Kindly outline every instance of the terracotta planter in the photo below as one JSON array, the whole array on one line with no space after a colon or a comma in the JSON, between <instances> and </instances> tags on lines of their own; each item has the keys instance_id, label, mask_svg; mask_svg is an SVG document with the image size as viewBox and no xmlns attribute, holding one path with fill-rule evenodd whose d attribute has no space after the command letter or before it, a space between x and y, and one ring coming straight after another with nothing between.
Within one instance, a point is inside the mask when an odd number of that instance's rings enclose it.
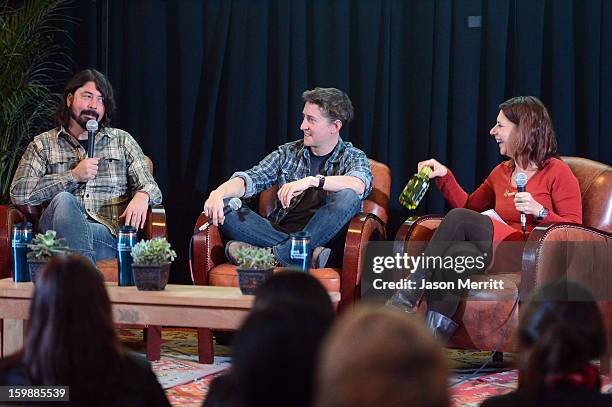
<instances>
[{"instance_id":1,"label":"terracotta planter","mask_svg":"<svg viewBox=\"0 0 612 407\"><path fill-rule=\"evenodd\" d=\"M256 289L269 277L273 274L274 268L262 269L243 269L237 268L239 287L242 293L246 295L251 295L255 294Z\"/></svg>"},{"instance_id":2,"label":"terracotta planter","mask_svg":"<svg viewBox=\"0 0 612 407\"><path fill-rule=\"evenodd\" d=\"M43 270L47 264L47 260L41 260L29 259L27 260L29 269L30 276L30 280L34 285L36 282L36 278L39 272Z\"/></svg>"},{"instance_id":3,"label":"terracotta planter","mask_svg":"<svg viewBox=\"0 0 612 407\"><path fill-rule=\"evenodd\" d=\"M157 291L164 290L169 278L171 262L158 265L148 265L132 264L133 280L138 290L149 291Z\"/></svg>"}]
</instances>

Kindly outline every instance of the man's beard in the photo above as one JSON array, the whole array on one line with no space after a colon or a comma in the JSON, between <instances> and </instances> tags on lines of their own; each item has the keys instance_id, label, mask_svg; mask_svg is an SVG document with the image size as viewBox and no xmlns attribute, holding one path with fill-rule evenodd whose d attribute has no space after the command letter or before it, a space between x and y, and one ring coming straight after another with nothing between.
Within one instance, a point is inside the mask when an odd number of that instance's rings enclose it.
<instances>
[{"instance_id":1,"label":"man's beard","mask_svg":"<svg viewBox=\"0 0 612 407\"><path fill-rule=\"evenodd\" d=\"M77 116L74 110L74 108L70 108L70 115L73 120L83 129L85 130L86 128L86 124L89 119L86 120L86 119L82 116L87 115L94 117L97 122L98 117L98 113L94 110L84 110L80 112L79 116Z\"/></svg>"}]
</instances>

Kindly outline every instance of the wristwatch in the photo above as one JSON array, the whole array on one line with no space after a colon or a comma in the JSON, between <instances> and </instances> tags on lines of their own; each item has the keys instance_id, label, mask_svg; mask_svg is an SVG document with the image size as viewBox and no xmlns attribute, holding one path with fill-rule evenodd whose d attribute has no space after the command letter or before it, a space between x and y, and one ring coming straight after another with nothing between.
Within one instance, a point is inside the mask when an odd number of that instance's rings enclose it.
<instances>
[{"instance_id":1,"label":"wristwatch","mask_svg":"<svg viewBox=\"0 0 612 407\"><path fill-rule=\"evenodd\" d=\"M319 174L315 176L318 178L319 182L317 189L322 190L325 183L325 176Z\"/></svg>"},{"instance_id":2,"label":"wristwatch","mask_svg":"<svg viewBox=\"0 0 612 407\"><path fill-rule=\"evenodd\" d=\"M547 208L543 207L539 212L536 218L536 220L541 221L548 216L548 212Z\"/></svg>"}]
</instances>

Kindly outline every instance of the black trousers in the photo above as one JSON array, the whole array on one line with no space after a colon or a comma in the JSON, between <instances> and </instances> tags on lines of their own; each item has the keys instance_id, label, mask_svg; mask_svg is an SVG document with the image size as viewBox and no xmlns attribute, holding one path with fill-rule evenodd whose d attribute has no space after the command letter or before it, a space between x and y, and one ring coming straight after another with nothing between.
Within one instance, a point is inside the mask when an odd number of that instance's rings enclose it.
<instances>
[{"instance_id":1,"label":"black trousers","mask_svg":"<svg viewBox=\"0 0 612 407\"><path fill-rule=\"evenodd\" d=\"M425 296L428 302L428 309L450 317L456 312L459 303L466 294L467 290L458 288L458 281L468 278L472 275L484 273L492 259L493 224L490 218L472 210L461 208L452 210L446 215L433 235L423 254L428 263L417 268L409 280L417 282L417 289L411 290L408 296L411 300L416 301ZM439 283L449 283L444 285L455 289L420 289L424 282ZM481 258L482 267L465 268L465 258ZM429 261L440 258L444 261Z\"/></svg>"}]
</instances>

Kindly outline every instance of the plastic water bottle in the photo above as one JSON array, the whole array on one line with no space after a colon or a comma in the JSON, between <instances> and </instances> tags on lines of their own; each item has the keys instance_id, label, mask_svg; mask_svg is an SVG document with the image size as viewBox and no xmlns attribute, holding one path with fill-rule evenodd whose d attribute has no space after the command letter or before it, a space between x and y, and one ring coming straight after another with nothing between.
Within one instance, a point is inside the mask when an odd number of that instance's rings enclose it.
<instances>
[{"instance_id":1,"label":"plastic water bottle","mask_svg":"<svg viewBox=\"0 0 612 407\"><path fill-rule=\"evenodd\" d=\"M12 242L13 252L14 272L13 276L14 282L30 282L30 277L26 254L29 250L27 246L32 240L32 224L29 222L21 222L13 225L13 231Z\"/></svg>"},{"instance_id":2,"label":"plastic water bottle","mask_svg":"<svg viewBox=\"0 0 612 407\"><path fill-rule=\"evenodd\" d=\"M291 234L290 258L293 266L305 272L310 268L311 258L311 237L309 233L301 231Z\"/></svg>"},{"instance_id":3,"label":"plastic water bottle","mask_svg":"<svg viewBox=\"0 0 612 407\"><path fill-rule=\"evenodd\" d=\"M118 265L118 286L133 286L132 262L131 249L137 242L137 229L131 226L124 226L119 228L118 233L117 253Z\"/></svg>"},{"instance_id":4,"label":"plastic water bottle","mask_svg":"<svg viewBox=\"0 0 612 407\"><path fill-rule=\"evenodd\" d=\"M428 189L430 182L428 175L432 172L432 167L425 166L422 170L411 178L400 195L399 202L404 206L410 210L414 210L419 204Z\"/></svg>"}]
</instances>

